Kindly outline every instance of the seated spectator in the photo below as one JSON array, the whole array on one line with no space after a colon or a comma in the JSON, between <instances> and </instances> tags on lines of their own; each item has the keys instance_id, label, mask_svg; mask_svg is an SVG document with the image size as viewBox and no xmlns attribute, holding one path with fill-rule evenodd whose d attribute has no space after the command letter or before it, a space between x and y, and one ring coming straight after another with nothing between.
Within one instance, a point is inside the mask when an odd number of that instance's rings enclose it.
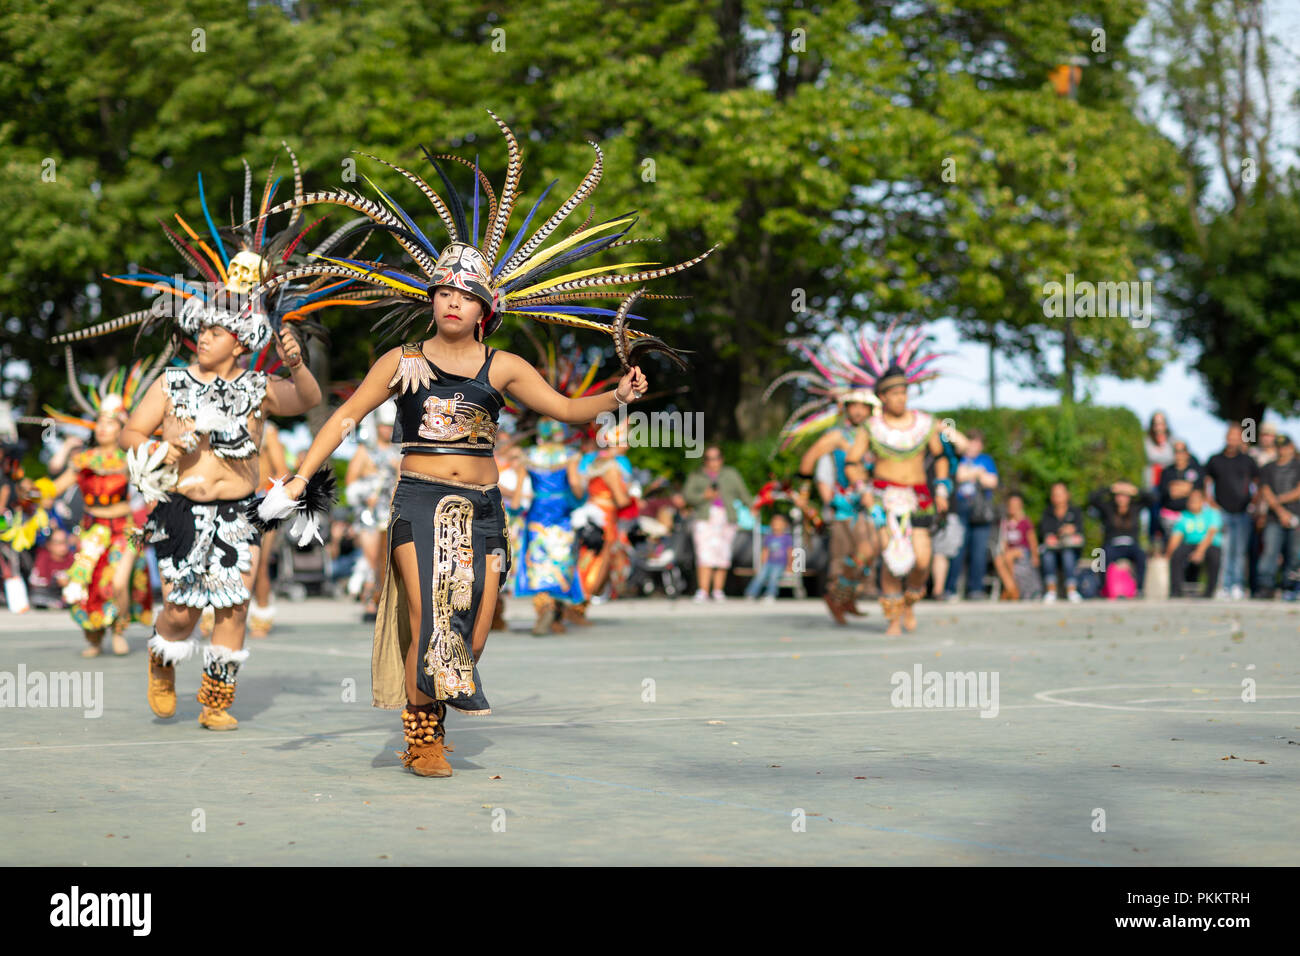
<instances>
[{"instance_id":1,"label":"seated spectator","mask_svg":"<svg viewBox=\"0 0 1300 956\"><path fill-rule=\"evenodd\" d=\"M1166 556L1170 563L1170 597L1183 597L1189 563L1205 570L1206 576L1203 597L1212 598L1217 585L1222 555L1222 513L1206 503L1204 491L1194 487L1188 496L1187 507L1173 526Z\"/></svg>"},{"instance_id":2,"label":"seated spectator","mask_svg":"<svg viewBox=\"0 0 1300 956\"><path fill-rule=\"evenodd\" d=\"M67 607L62 597L62 589L68 582L68 571L76 557L67 532L56 527L51 532L46 542L37 549L33 571L28 578L30 603L35 607L61 609Z\"/></svg>"},{"instance_id":3,"label":"seated spectator","mask_svg":"<svg viewBox=\"0 0 1300 956\"><path fill-rule=\"evenodd\" d=\"M1163 469L1158 487L1160 516L1164 528L1167 532L1186 509L1188 496L1193 488L1205 489L1205 472L1191 455L1185 441L1177 438L1174 442L1174 462Z\"/></svg>"},{"instance_id":4,"label":"seated spectator","mask_svg":"<svg viewBox=\"0 0 1300 956\"><path fill-rule=\"evenodd\" d=\"M1023 498L1016 492L1008 496L1006 503L1006 515L1000 525L999 534L1000 549L994 560L994 565L1003 585L1002 599L1015 601L1024 598L1036 598L1039 591L1038 577L1039 555L1037 537L1032 524L1025 515Z\"/></svg>"},{"instance_id":5,"label":"seated spectator","mask_svg":"<svg viewBox=\"0 0 1300 956\"><path fill-rule=\"evenodd\" d=\"M1294 601L1300 596L1300 458L1288 436L1279 434L1276 439L1277 458L1263 466L1260 476L1260 506L1267 518L1263 528L1263 547L1256 570L1262 597L1273 597L1280 556L1284 558L1282 576L1283 600Z\"/></svg>"},{"instance_id":6,"label":"seated spectator","mask_svg":"<svg viewBox=\"0 0 1300 956\"><path fill-rule=\"evenodd\" d=\"M1138 592L1143 590L1146 567L1146 556L1140 545L1140 509L1149 506L1153 496L1126 481L1117 481L1107 488L1099 488L1089 497L1088 507L1098 515L1103 524L1103 547L1106 566L1125 558L1132 564Z\"/></svg>"},{"instance_id":7,"label":"seated spectator","mask_svg":"<svg viewBox=\"0 0 1300 956\"><path fill-rule=\"evenodd\" d=\"M1079 603L1082 599L1077 589L1076 566L1084 545L1082 512L1070 501L1068 489L1064 482L1057 482L1050 488L1048 505L1039 521L1040 557L1045 590L1044 599L1046 603L1054 602L1059 596L1059 580L1063 579L1070 602Z\"/></svg>"}]
</instances>

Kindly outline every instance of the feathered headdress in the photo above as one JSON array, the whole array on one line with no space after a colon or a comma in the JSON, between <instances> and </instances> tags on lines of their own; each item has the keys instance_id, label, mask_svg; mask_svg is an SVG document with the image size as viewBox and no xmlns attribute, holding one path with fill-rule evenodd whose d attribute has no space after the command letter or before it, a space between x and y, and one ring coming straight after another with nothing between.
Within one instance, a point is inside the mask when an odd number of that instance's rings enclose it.
<instances>
[{"instance_id":1,"label":"feathered headdress","mask_svg":"<svg viewBox=\"0 0 1300 956\"><path fill-rule=\"evenodd\" d=\"M847 337L858 353L858 362L852 361L833 346L802 339L791 342L811 362L812 368L782 373L767 387L762 400L767 401L777 388L788 382L797 381L815 398L796 409L786 421L780 432L782 451L805 436L829 427L839 415L839 405L853 401L879 406L878 393L886 386L896 384L914 384L937 377L938 373L929 368L938 353L917 356L928 337L923 329L914 330L910 335L900 334L896 351L891 352L897 322L895 320L877 341L872 342L865 326ZM819 357L813 346L820 344L824 354Z\"/></svg>"},{"instance_id":2,"label":"feathered headdress","mask_svg":"<svg viewBox=\"0 0 1300 956\"><path fill-rule=\"evenodd\" d=\"M380 198L380 202L343 190L313 192L270 209L272 213L316 203L338 204L368 216L372 227L392 234L414 262L418 273L372 261L315 254L318 263L271 279L263 288L269 290L309 275L362 280L400 301L401 305L376 323L375 331L407 341L412 332L428 327L432 289L450 285L479 298L485 309L477 336L484 339L497 329L506 314L617 335L613 322L620 311L579 302L625 297L628 288L685 270L706 258L714 249L675 265L658 268L651 261L588 265L597 254L642 240L625 238L638 218L631 212L591 226L591 214L566 237L547 243L567 218L592 195L602 175L603 153L595 142L596 161L575 190L542 224L529 233L539 209L558 179L549 184L507 244L510 222L519 190L522 154L513 132L489 110L505 138L508 152L507 172L499 197L476 161L421 149L445 187L446 201L417 174L363 152L415 184L434 208L450 242L439 249L412 217L367 177ZM472 219L441 160L456 162L473 170ZM655 338L625 327L617 332L626 340ZM642 319L623 310L622 319ZM648 299L675 298L663 295L642 295ZM479 215L485 200L486 217ZM673 352L660 342L660 350Z\"/></svg>"},{"instance_id":3,"label":"feathered headdress","mask_svg":"<svg viewBox=\"0 0 1300 956\"><path fill-rule=\"evenodd\" d=\"M124 420L138 399L143 396L149 387L168 362L169 354L165 353L155 361L151 357L139 360L128 368L120 367L111 375L102 377L94 388L84 393L78 380L72 348L65 346L65 359L70 393L83 415L75 415L63 412L46 405L45 412L57 423L93 429L98 419L109 414Z\"/></svg>"},{"instance_id":4,"label":"feathered headdress","mask_svg":"<svg viewBox=\"0 0 1300 956\"><path fill-rule=\"evenodd\" d=\"M173 322L173 349L185 335L193 339L204 328L217 325L230 330L253 355L253 368L274 372L272 334L286 321L302 336L324 337L324 327L307 316L320 309L336 305L362 306L381 303L386 297L367 292L342 291L351 282L320 279L311 283L284 283L273 298L250 301L249 293L261 284L309 261L301 243L327 216L301 227L301 209L296 208L282 228L272 231L270 206L279 185L273 162L256 217L252 217L252 173L246 161L242 221L236 224L232 197L230 227L218 230L205 197L202 173L198 177L199 202L207 229L206 238L197 233L179 213L175 215L181 234L159 220L166 236L185 262L187 275L144 272L104 277L121 284L156 289L168 297L148 307L87 328L55 337L54 342L82 341L138 325L136 340L168 322ZM334 249L341 240L368 225L366 218L357 216L312 248L311 254L322 255ZM303 197L301 172L295 153L284 144L292 162L295 200ZM364 237L351 254L360 250Z\"/></svg>"}]
</instances>

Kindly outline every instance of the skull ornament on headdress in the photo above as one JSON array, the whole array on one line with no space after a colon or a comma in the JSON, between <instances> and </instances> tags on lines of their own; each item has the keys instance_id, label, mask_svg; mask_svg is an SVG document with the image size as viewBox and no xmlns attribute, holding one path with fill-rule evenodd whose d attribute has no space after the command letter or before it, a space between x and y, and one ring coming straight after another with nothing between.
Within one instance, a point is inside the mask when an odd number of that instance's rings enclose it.
<instances>
[{"instance_id":1,"label":"skull ornament on headdress","mask_svg":"<svg viewBox=\"0 0 1300 956\"><path fill-rule=\"evenodd\" d=\"M227 271L226 289L236 293L246 294L259 284L266 276L270 270L265 259L253 252L244 249L231 258Z\"/></svg>"},{"instance_id":2,"label":"skull ornament on headdress","mask_svg":"<svg viewBox=\"0 0 1300 956\"><path fill-rule=\"evenodd\" d=\"M54 342L81 341L139 324L137 340L162 324L171 324L174 335L168 356L180 345L179 335L195 336L204 328L217 325L231 331L253 355L249 363L257 371L274 371L278 364L271 341L274 329L287 322L302 335L324 337L324 328L306 316L329 305L368 305L383 301L386 296L341 289L351 283L326 279L283 285L274 297L252 296L259 284L308 262L300 244L324 219L302 226L298 209L279 230L269 229L271 203L280 181L274 177L274 163L267 179L257 216L253 217L252 173L246 162L243 202L244 224L218 230L205 199L202 174L198 179L199 202L208 235L198 234L180 214L174 216L182 234L160 222L168 239L189 268L189 275L144 272L106 277L116 282L161 291L152 306L91 327L55 337ZM318 255L332 250L341 240L368 222L359 216L341 226L311 250ZM296 157L286 145L293 167L294 196L303 197L302 178ZM365 239L353 246L352 255L359 251Z\"/></svg>"}]
</instances>

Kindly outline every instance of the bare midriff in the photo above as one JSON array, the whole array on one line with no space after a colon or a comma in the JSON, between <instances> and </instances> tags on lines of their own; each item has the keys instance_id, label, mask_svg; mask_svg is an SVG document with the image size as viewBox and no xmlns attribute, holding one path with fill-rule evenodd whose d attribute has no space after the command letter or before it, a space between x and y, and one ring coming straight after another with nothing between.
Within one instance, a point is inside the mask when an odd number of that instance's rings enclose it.
<instances>
[{"instance_id":1,"label":"bare midriff","mask_svg":"<svg viewBox=\"0 0 1300 956\"><path fill-rule=\"evenodd\" d=\"M242 499L251 495L258 486L260 455L255 453L245 458L226 458L217 456L211 449L209 438L205 434L194 451L185 454L177 461L178 479L175 492L196 502ZM175 447L189 430L189 423L173 415L169 402L162 426L163 439ZM251 414L245 423L254 444L260 447L264 418Z\"/></svg>"},{"instance_id":2,"label":"bare midriff","mask_svg":"<svg viewBox=\"0 0 1300 956\"><path fill-rule=\"evenodd\" d=\"M411 471L434 478L444 478L475 484L495 484L498 479L498 471L494 457L488 456L478 456L451 454L407 454L402 457L401 467L403 471Z\"/></svg>"},{"instance_id":3,"label":"bare midriff","mask_svg":"<svg viewBox=\"0 0 1300 956\"><path fill-rule=\"evenodd\" d=\"M445 478L475 484L496 484L499 475L495 460L491 455L479 456L448 453L408 453L403 456L401 466L402 471L411 471L434 478ZM427 351L428 339L421 343L421 353L432 362ZM456 378L472 380L475 372L468 375L457 375ZM491 384L491 368L488 375L488 383ZM447 370L452 375L456 374Z\"/></svg>"},{"instance_id":4,"label":"bare midriff","mask_svg":"<svg viewBox=\"0 0 1300 956\"><path fill-rule=\"evenodd\" d=\"M903 460L889 458L882 455L877 458L873 471L873 478L902 485L921 485L926 483L925 460L925 449L924 444L915 455ZM905 429L915 424L914 411L908 410L902 418L894 419L882 414L886 425L898 429Z\"/></svg>"}]
</instances>

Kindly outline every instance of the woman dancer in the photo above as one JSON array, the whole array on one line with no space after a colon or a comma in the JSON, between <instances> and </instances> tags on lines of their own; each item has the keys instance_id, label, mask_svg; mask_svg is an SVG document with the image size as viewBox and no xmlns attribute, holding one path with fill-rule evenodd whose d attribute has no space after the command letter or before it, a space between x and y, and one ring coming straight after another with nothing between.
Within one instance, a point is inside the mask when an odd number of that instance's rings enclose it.
<instances>
[{"instance_id":1,"label":"woman dancer","mask_svg":"<svg viewBox=\"0 0 1300 956\"><path fill-rule=\"evenodd\" d=\"M521 155L513 133L493 115L507 142L510 163L499 199L475 165L457 159L474 170L473 225L437 157L426 154L447 187L447 202L415 174L397 169L431 201L452 241L438 251L410 217L385 193L383 205L348 193L313 194L304 201L337 203L365 213L379 229L392 233L415 262L420 275L375 262L338 259L299 273L348 277L383 288L406 304L379 325L401 335L405 344L382 355L356 391L323 427L281 493L296 499L342 440L345 421L357 421L391 397L396 399L405 457L392 501L389 567L381 595L372 662L372 686L376 707L402 708L407 747L402 763L421 776L447 777L453 773L443 751L446 706L474 715L491 712L476 665L483 652L500 584L510 565L510 546L493 450L504 391L541 415L563 422L584 423L646 394L646 376L633 364L614 390L572 400L553 390L533 366L518 356L482 344L500 325L504 312L611 333L633 358L640 347L668 348L624 326L627 312L564 304L581 299L620 296L611 290L681 271L704 257L666 268L619 273L617 263L556 275L565 268L620 243L635 219L628 214L578 231L544 248L545 241L572 211L584 203L600 178L601 156L575 192L530 236L528 232L540 198L507 248L504 243L518 189ZM488 229L479 241L480 184L488 199ZM588 318L589 314L614 317L610 326Z\"/></svg>"}]
</instances>

